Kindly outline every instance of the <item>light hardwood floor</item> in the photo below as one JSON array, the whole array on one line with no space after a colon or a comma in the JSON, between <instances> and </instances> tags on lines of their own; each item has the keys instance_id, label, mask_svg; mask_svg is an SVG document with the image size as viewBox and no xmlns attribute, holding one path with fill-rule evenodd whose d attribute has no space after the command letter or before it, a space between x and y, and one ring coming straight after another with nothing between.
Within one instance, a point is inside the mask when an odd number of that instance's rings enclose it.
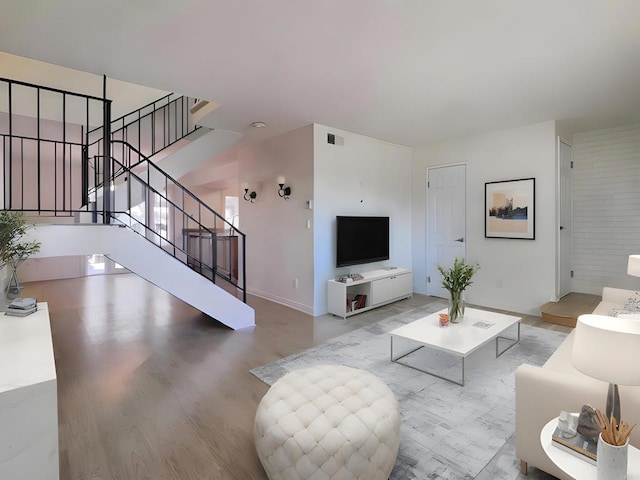
<instances>
[{"instance_id":1,"label":"light hardwood floor","mask_svg":"<svg viewBox=\"0 0 640 480\"><path fill-rule=\"evenodd\" d=\"M256 328L232 331L135 275L123 274L27 283L22 295L49 302L54 350L58 375L60 480L267 479L253 446L253 422L257 404L269 387L249 373L250 369L276 360L377 320L387 311L393 313L435 300L421 295L344 320L330 316L314 317L256 297L249 297L249 303L256 309ZM524 317L522 322L566 332L569 328L544 322L538 317Z\"/></svg>"}]
</instances>

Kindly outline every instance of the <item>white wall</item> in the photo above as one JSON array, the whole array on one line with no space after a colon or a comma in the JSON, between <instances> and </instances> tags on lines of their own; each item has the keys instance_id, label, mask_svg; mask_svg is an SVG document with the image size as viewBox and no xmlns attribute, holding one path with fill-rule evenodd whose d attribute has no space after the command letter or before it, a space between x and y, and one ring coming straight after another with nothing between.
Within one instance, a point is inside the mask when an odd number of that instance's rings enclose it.
<instances>
[{"instance_id":1,"label":"white wall","mask_svg":"<svg viewBox=\"0 0 640 480\"><path fill-rule=\"evenodd\" d=\"M312 211L305 209L305 202L313 198L313 129L310 125L238 150L238 183L248 182L252 190L257 192L256 203L250 203L240 199L240 228L247 236L247 288L251 293L311 314L313 313L313 225L307 230L307 221L312 222ZM278 197L276 180L279 175L285 175L287 185L292 187L290 200Z\"/></svg>"},{"instance_id":2,"label":"white wall","mask_svg":"<svg viewBox=\"0 0 640 480\"><path fill-rule=\"evenodd\" d=\"M371 270L387 265L411 268L411 149L405 147L337 129L315 124L313 128L314 134L314 255L314 276L315 280L314 315L324 314L327 310L327 280L335 278L338 274ZM389 261L336 269L336 248L335 244L336 220L337 215L390 216L390 257ZM344 138L344 145L327 144L327 133L332 133Z\"/></svg>"},{"instance_id":3,"label":"white wall","mask_svg":"<svg viewBox=\"0 0 640 480\"><path fill-rule=\"evenodd\" d=\"M30 258L23 262L18 268L17 272L20 282L26 282L57 279L76 278L85 276L86 272L86 264L87 260L86 256L61 256L63 257Z\"/></svg>"},{"instance_id":4,"label":"white wall","mask_svg":"<svg viewBox=\"0 0 640 480\"><path fill-rule=\"evenodd\" d=\"M640 123L613 128L596 130L575 134L573 138L572 158L574 162L573 177L573 265L574 272L573 290L584 293L601 294L603 286L636 289L640 288L640 279L626 274L628 254L640 254Z\"/></svg>"},{"instance_id":5,"label":"white wall","mask_svg":"<svg viewBox=\"0 0 640 480\"><path fill-rule=\"evenodd\" d=\"M426 258L425 254L426 236L426 171L428 166L467 163L467 260L473 263L479 263L481 267L467 293L467 302L483 306L539 315L539 307L555 297L556 269L555 261L556 237L556 178L555 125L552 121L514 129L503 130L461 139L431 144L414 150L413 173L413 253L414 291L426 294ZM484 194L485 182L536 177L535 217L536 225L535 240L494 239L484 237Z\"/></svg>"}]
</instances>

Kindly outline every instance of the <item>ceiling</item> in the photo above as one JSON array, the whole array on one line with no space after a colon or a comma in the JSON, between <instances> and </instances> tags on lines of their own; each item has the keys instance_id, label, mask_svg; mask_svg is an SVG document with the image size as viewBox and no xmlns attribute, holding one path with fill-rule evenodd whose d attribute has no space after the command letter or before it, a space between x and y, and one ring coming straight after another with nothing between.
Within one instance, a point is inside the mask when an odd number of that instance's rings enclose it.
<instances>
[{"instance_id":1,"label":"ceiling","mask_svg":"<svg viewBox=\"0 0 640 480\"><path fill-rule=\"evenodd\" d=\"M432 141L550 120L564 120L575 126L607 126L640 121L640 0L226 0L62 0L7 1L3 5L0 20L0 49L6 52L124 81L210 100L221 105L212 116L212 126L246 133L249 141L270 137L315 122L408 146L420 146ZM266 129L250 129L252 121L266 121Z\"/></svg>"}]
</instances>

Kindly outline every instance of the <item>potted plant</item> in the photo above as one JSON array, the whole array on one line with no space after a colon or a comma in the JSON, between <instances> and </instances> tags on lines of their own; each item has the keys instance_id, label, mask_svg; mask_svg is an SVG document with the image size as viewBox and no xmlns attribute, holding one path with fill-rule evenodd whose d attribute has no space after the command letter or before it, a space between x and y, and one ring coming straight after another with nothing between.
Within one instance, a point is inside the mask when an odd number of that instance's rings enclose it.
<instances>
[{"instance_id":1,"label":"potted plant","mask_svg":"<svg viewBox=\"0 0 640 480\"><path fill-rule=\"evenodd\" d=\"M0 210L0 267L8 265L11 270L9 281L7 285L7 294L10 296L19 296L20 292L20 287L17 275L17 267L30 256L40 250L40 242L36 241L25 242L20 240L33 225L27 225L22 212L17 212L4 210Z\"/></svg>"},{"instance_id":2,"label":"potted plant","mask_svg":"<svg viewBox=\"0 0 640 480\"><path fill-rule=\"evenodd\" d=\"M472 283L471 279L479 268L479 265L470 265L466 263L464 259L460 259L456 257L452 268L445 268L439 265L435 265L443 277L442 286L449 291L450 295L449 308L449 320L454 323L458 322L463 318L465 306L463 296L464 290Z\"/></svg>"}]
</instances>

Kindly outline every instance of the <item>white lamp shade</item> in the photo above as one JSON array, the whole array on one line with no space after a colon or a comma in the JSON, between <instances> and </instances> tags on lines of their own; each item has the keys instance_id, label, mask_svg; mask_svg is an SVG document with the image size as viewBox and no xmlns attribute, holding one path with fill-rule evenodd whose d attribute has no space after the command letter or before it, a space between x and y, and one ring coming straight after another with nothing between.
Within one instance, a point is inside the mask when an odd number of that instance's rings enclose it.
<instances>
[{"instance_id":1,"label":"white lamp shade","mask_svg":"<svg viewBox=\"0 0 640 480\"><path fill-rule=\"evenodd\" d=\"M636 276L640 277L640 255L629 255L628 264L628 268L627 272L629 275Z\"/></svg>"},{"instance_id":2,"label":"white lamp shade","mask_svg":"<svg viewBox=\"0 0 640 480\"><path fill-rule=\"evenodd\" d=\"M612 384L636 386L640 385L640 321L611 317L600 315L587 314L579 316L575 330L572 354L572 363L576 369L589 376Z\"/></svg>"},{"instance_id":3,"label":"white lamp shade","mask_svg":"<svg viewBox=\"0 0 640 480\"><path fill-rule=\"evenodd\" d=\"M277 184L279 185L283 185L285 182L285 177L283 176L278 176L277 179Z\"/></svg>"},{"instance_id":4,"label":"white lamp shade","mask_svg":"<svg viewBox=\"0 0 640 480\"><path fill-rule=\"evenodd\" d=\"M247 182L245 182L241 184L242 191L243 190L248 190L249 186Z\"/></svg>"}]
</instances>

